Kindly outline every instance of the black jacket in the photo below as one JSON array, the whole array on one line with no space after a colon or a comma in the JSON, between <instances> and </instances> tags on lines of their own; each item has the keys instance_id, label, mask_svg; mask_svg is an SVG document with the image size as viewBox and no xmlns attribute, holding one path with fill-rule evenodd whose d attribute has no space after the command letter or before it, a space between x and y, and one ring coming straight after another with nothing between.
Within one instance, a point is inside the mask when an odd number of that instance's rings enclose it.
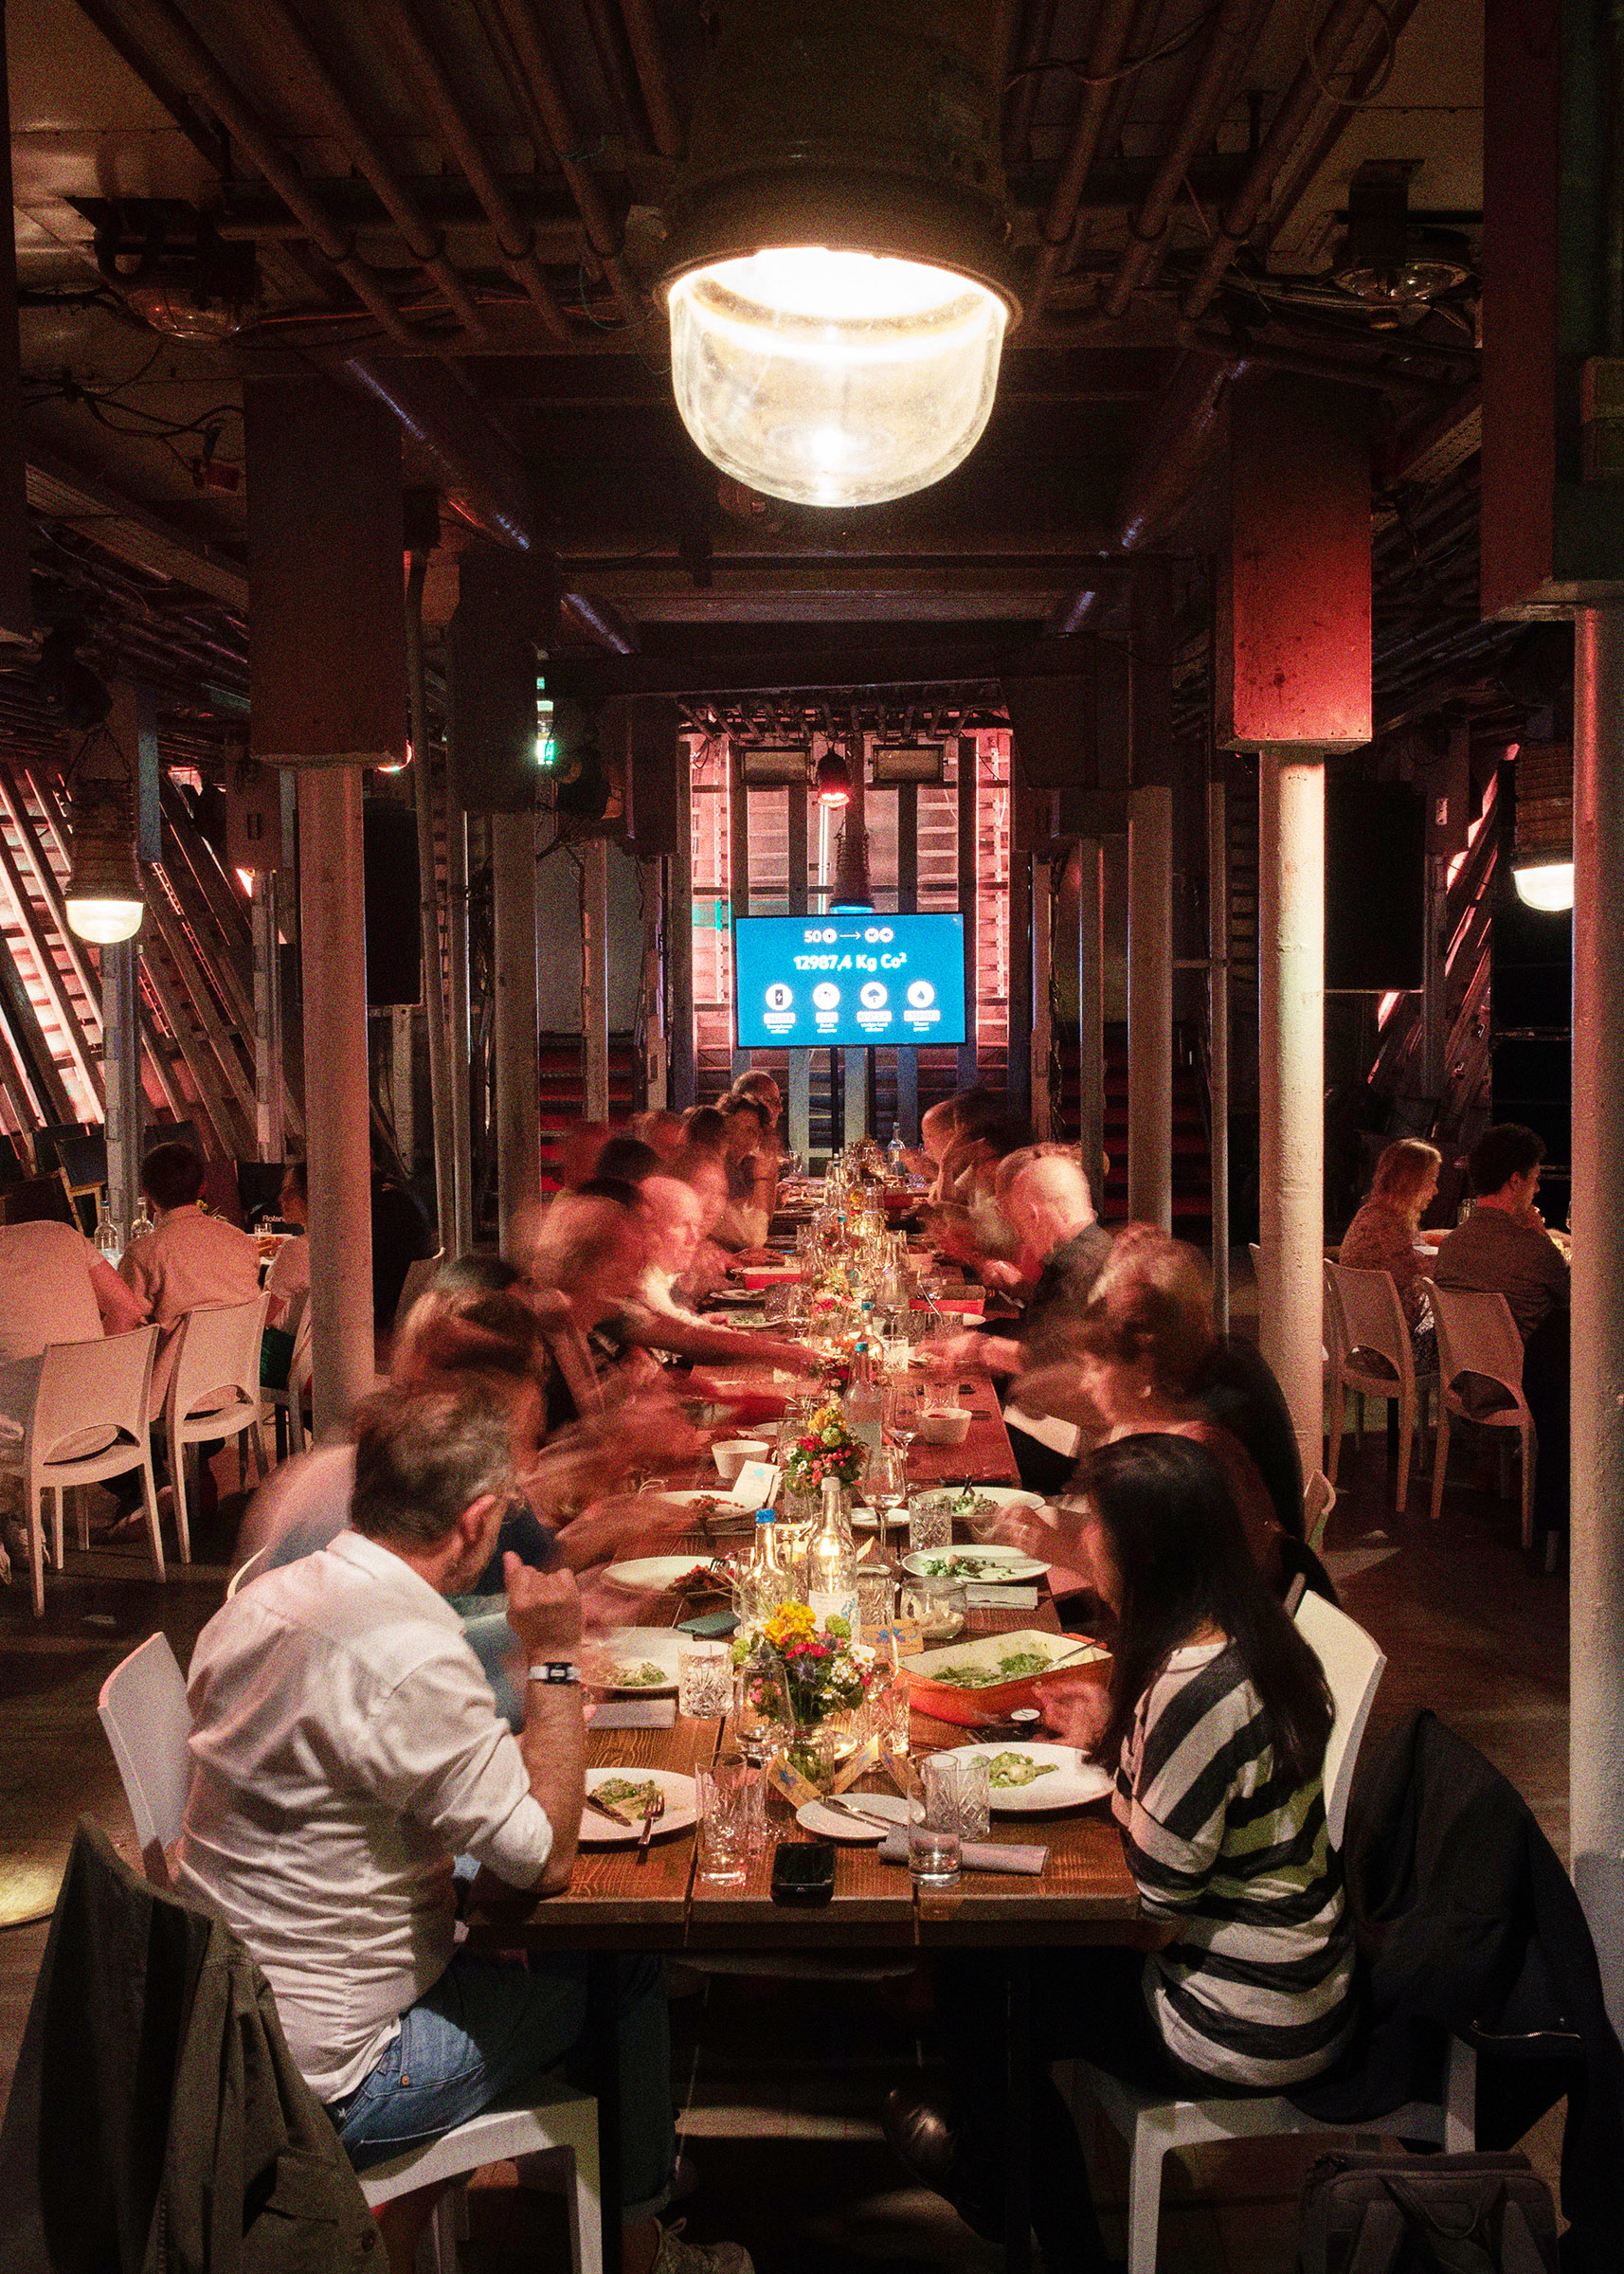
<instances>
[{"instance_id":1,"label":"black jacket","mask_svg":"<svg viewBox=\"0 0 1624 2274\"><path fill-rule=\"evenodd\" d=\"M0 2260L10 2274L348 2274L384 2265L379 2234L332 2126L290 2058L263 1976L224 1922L135 1877L88 1817L79 1824L29 2013L0 2142Z\"/></svg>"},{"instance_id":2,"label":"black jacket","mask_svg":"<svg viewBox=\"0 0 1624 2274\"><path fill-rule=\"evenodd\" d=\"M1361 1955L1366 2027L1349 2060L1290 2097L1308 2112L1334 2122L1374 2119L1436 2087L1445 2030L1478 2048L1477 2144L1484 2151L1508 2149L1565 2093L1568 2101L1561 2170L1562 2209L1574 2230L1563 2246L1563 2267L1615 2267L1624 2262L1624 2055L1607 2016L1595 1946L1574 1886L1522 1796L1484 1757L1427 1710L1412 1714L1362 1761L1351 1796L1344 1860Z\"/></svg>"}]
</instances>

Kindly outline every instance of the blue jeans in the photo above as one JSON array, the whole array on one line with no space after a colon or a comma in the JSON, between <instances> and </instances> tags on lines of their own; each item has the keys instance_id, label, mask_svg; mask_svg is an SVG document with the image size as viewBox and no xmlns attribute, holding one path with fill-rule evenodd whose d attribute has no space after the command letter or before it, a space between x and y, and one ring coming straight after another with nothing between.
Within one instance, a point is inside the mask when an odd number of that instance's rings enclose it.
<instances>
[{"instance_id":1,"label":"blue jeans","mask_svg":"<svg viewBox=\"0 0 1624 2274\"><path fill-rule=\"evenodd\" d=\"M581 2039L586 2018L586 1961L574 1955L516 1959L459 1950L435 1985L401 2016L400 2033L360 2086L326 2110L356 2171L439 2137L492 2106L518 2106L560 2065L574 2084L588 2084ZM641 1954L618 1960L622 2100L622 2190L629 2215L659 2209L667 2197L675 2158L668 2015L660 1961Z\"/></svg>"}]
</instances>

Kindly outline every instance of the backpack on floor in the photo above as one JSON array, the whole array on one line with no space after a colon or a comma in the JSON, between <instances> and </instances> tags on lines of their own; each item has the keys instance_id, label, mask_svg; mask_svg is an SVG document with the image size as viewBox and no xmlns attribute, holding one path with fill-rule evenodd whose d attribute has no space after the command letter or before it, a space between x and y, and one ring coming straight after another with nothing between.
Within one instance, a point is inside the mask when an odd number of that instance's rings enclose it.
<instances>
[{"instance_id":1,"label":"backpack on floor","mask_svg":"<svg viewBox=\"0 0 1624 2274\"><path fill-rule=\"evenodd\" d=\"M1305 2184L1299 2217L1298 2274L1557 2274L1559 2261L1556 2215L1549 2190L1521 2155L1409 2155L1398 2153L1332 2154L1316 2161Z\"/></svg>"}]
</instances>

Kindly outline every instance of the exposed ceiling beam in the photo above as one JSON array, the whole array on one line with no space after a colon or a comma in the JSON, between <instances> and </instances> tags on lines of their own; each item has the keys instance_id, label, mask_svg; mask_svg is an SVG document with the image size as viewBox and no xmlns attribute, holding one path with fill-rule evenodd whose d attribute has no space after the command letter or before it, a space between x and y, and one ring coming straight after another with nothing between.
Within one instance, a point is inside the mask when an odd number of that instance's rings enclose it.
<instances>
[{"instance_id":1,"label":"exposed ceiling beam","mask_svg":"<svg viewBox=\"0 0 1624 2274\"><path fill-rule=\"evenodd\" d=\"M116 558L211 595L241 614L247 608L247 572L212 546L182 532L149 509L131 500L99 476L79 470L35 443L27 448L27 486L29 508L44 517L74 527Z\"/></svg>"},{"instance_id":2,"label":"exposed ceiling beam","mask_svg":"<svg viewBox=\"0 0 1624 2274\"><path fill-rule=\"evenodd\" d=\"M905 625L884 640L857 637L837 643L824 635L820 641L758 652L711 653L689 651L680 656L584 657L553 655L547 667L550 694L593 701L615 695L708 696L729 694L982 684L1008 678L1074 677L1087 665L1074 643L987 638L978 626L976 635L929 641Z\"/></svg>"}]
</instances>

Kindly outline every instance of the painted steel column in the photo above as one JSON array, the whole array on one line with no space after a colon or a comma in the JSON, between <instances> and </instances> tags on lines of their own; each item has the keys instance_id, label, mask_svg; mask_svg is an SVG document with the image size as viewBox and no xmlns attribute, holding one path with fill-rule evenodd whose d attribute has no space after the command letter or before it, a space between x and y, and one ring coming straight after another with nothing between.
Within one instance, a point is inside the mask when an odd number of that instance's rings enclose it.
<instances>
[{"instance_id":1,"label":"painted steel column","mask_svg":"<svg viewBox=\"0 0 1624 2274\"><path fill-rule=\"evenodd\" d=\"M137 1197L141 1142L142 1093L139 1074L140 1035L137 1016L139 936L100 948L100 1002L107 1171L107 1218L117 1229L120 1252L128 1243Z\"/></svg>"},{"instance_id":2,"label":"painted steel column","mask_svg":"<svg viewBox=\"0 0 1624 2274\"><path fill-rule=\"evenodd\" d=\"M429 1065L436 1219L442 1248L452 1247L455 1200L454 1148L447 1020L443 984L440 901L433 808L433 768L424 677L422 608L427 555L414 551L408 578L406 621L407 668L413 747L412 782L419 869L422 989ZM397 1140L410 1164L412 1140L401 1136L397 1126ZM447 778L447 823L453 802ZM410 1011L405 1015L409 1036Z\"/></svg>"},{"instance_id":3,"label":"painted steel column","mask_svg":"<svg viewBox=\"0 0 1624 2274\"><path fill-rule=\"evenodd\" d=\"M609 1063L608 996L609 983L607 844L603 838L593 838L583 846L582 894L583 927L582 977L582 1025L584 1044L586 1118L606 1122L609 1115Z\"/></svg>"},{"instance_id":4,"label":"painted steel column","mask_svg":"<svg viewBox=\"0 0 1624 2274\"><path fill-rule=\"evenodd\" d=\"M1172 992L1172 792L1158 784L1130 792L1128 844L1128 1205L1129 1218L1171 1231Z\"/></svg>"},{"instance_id":5,"label":"painted steel column","mask_svg":"<svg viewBox=\"0 0 1624 2274\"><path fill-rule=\"evenodd\" d=\"M1624 2026L1624 1531L1618 1514L1624 1489L1624 930L1617 922L1617 880L1624 872L1624 608L1579 609L1575 618L1572 1232L1572 1445L1570 1670L1570 1846L1572 1873L1595 1940L1609 2012L1615 2028Z\"/></svg>"},{"instance_id":6,"label":"painted steel column","mask_svg":"<svg viewBox=\"0 0 1624 2274\"><path fill-rule=\"evenodd\" d=\"M298 782L300 920L308 1175L314 1418L318 1439L337 1428L375 1382L370 1212L370 1102L361 777L354 767L337 766L303 769Z\"/></svg>"},{"instance_id":7,"label":"painted steel column","mask_svg":"<svg viewBox=\"0 0 1624 2274\"><path fill-rule=\"evenodd\" d=\"M1054 1108L1050 1092L1050 1066L1052 1044L1051 996L1052 960L1052 893L1050 862L1034 857L1031 873L1031 983L1032 1031L1030 1071L1033 1127L1039 1140L1050 1139ZM1019 943L1012 941L1012 953L1020 952Z\"/></svg>"},{"instance_id":8,"label":"painted steel column","mask_svg":"<svg viewBox=\"0 0 1624 2274\"><path fill-rule=\"evenodd\" d=\"M670 1092L672 1106L680 1112L695 1103L693 963L693 864L692 742L686 734L677 736L677 829L671 860L668 906L668 964L671 1008L669 1029Z\"/></svg>"},{"instance_id":9,"label":"painted steel column","mask_svg":"<svg viewBox=\"0 0 1624 2274\"><path fill-rule=\"evenodd\" d=\"M250 912L253 948L254 1043L256 1087L256 1143L261 1162L282 1162L285 1158L283 1050L278 911L279 890L278 871L266 870L253 872Z\"/></svg>"},{"instance_id":10,"label":"painted steel column","mask_svg":"<svg viewBox=\"0 0 1624 2274\"><path fill-rule=\"evenodd\" d=\"M979 816L978 812L979 746L974 733L965 733L958 738L957 781L957 879L959 907L964 918L965 1039L958 1050L957 1077L959 1088L968 1088L977 1082L978 1000L979 996Z\"/></svg>"},{"instance_id":11,"label":"painted steel column","mask_svg":"<svg viewBox=\"0 0 1624 2274\"><path fill-rule=\"evenodd\" d=\"M1207 785L1210 1141L1213 1298L1216 1322L1220 1333L1228 1333L1230 1321L1229 1242L1229 1103L1230 1071L1229 871L1226 784L1220 773Z\"/></svg>"},{"instance_id":12,"label":"painted steel column","mask_svg":"<svg viewBox=\"0 0 1624 2274\"><path fill-rule=\"evenodd\" d=\"M511 1257L540 1196L538 1106L535 821L533 812L496 812L490 817L494 893L495 966L494 1050L496 1069L499 1232L502 1253Z\"/></svg>"},{"instance_id":13,"label":"painted steel column","mask_svg":"<svg viewBox=\"0 0 1624 2274\"><path fill-rule=\"evenodd\" d=\"M1260 756L1258 928L1261 1246L1263 1253L1263 1352L1276 1375L1292 1416L1306 1474L1320 1468L1323 1433L1324 1078L1325 782L1320 762L1265 752Z\"/></svg>"},{"instance_id":14,"label":"painted steel column","mask_svg":"<svg viewBox=\"0 0 1624 2274\"><path fill-rule=\"evenodd\" d=\"M915 912L917 909L918 785L905 781L897 785L897 911ZM896 1122L907 1145L919 1145L919 1046L905 1043L896 1047Z\"/></svg>"},{"instance_id":15,"label":"painted steel column","mask_svg":"<svg viewBox=\"0 0 1624 2274\"><path fill-rule=\"evenodd\" d=\"M1006 1088L1011 1110L1030 1122L1033 1118L1033 1025L1035 1013L1031 939L1034 897L1032 858L1010 842L1006 907Z\"/></svg>"},{"instance_id":16,"label":"painted steel column","mask_svg":"<svg viewBox=\"0 0 1624 2274\"><path fill-rule=\"evenodd\" d=\"M1103 1208L1104 1164L1103 1011L1104 1007L1104 847L1100 839L1083 839L1078 845L1079 1133L1082 1165L1088 1178L1096 1208Z\"/></svg>"},{"instance_id":17,"label":"painted steel column","mask_svg":"<svg viewBox=\"0 0 1624 2274\"><path fill-rule=\"evenodd\" d=\"M416 1145L414 1084L414 1006L404 1004L390 1007L391 1037L389 1092L391 1109L390 1119L396 1146L408 1171L415 1171ZM439 1214L438 1161L437 1157L437 1218Z\"/></svg>"},{"instance_id":18,"label":"painted steel column","mask_svg":"<svg viewBox=\"0 0 1624 2274\"><path fill-rule=\"evenodd\" d=\"M452 1134L455 1237L451 1253L465 1255L473 1247L473 1203L471 1131L467 819L456 800L448 773L445 821L447 846L447 938L449 956L448 1074Z\"/></svg>"},{"instance_id":19,"label":"painted steel column","mask_svg":"<svg viewBox=\"0 0 1624 2274\"><path fill-rule=\"evenodd\" d=\"M1430 854L1425 860L1425 919L1421 1046L1421 1090L1435 1110L1440 1106L1446 1076L1447 1009L1446 993L1448 944L1447 931L1447 861Z\"/></svg>"},{"instance_id":20,"label":"painted steel column","mask_svg":"<svg viewBox=\"0 0 1624 2274\"><path fill-rule=\"evenodd\" d=\"M791 784L786 792L787 913L805 914L808 907L809 792L803 785ZM788 1148L809 1172L811 1164L810 1114L811 1050L792 1048L788 1053L786 1101Z\"/></svg>"}]
</instances>

